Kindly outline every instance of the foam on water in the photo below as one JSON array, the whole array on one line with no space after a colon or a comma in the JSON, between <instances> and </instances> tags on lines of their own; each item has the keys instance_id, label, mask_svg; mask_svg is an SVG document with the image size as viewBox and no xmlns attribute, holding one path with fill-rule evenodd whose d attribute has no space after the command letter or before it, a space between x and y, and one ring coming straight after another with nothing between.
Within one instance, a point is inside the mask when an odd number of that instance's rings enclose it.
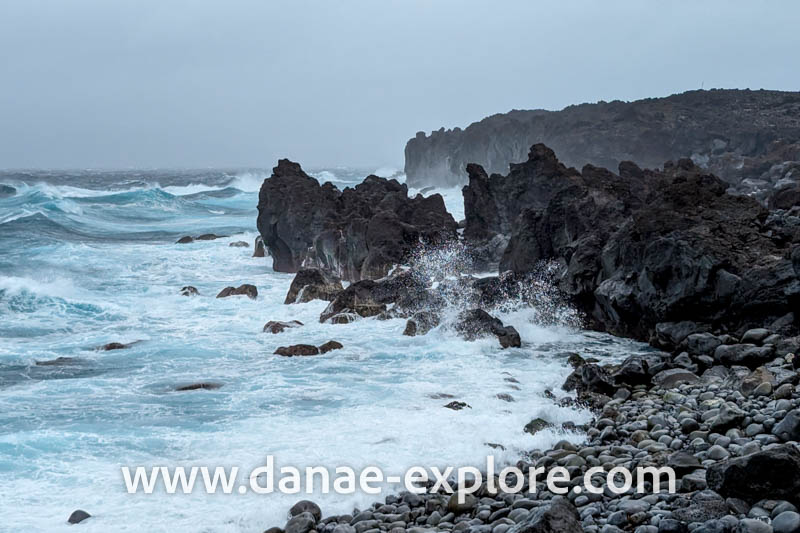
<instances>
[{"instance_id":1,"label":"foam on water","mask_svg":"<svg viewBox=\"0 0 800 533\"><path fill-rule=\"evenodd\" d=\"M466 343L444 326L418 337L403 337L404 320L363 320L347 325L320 324L318 318L327 302L282 305L292 275L272 272L269 260L252 258L252 249L228 247L231 241L255 239L256 187L242 183L262 178L238 176L205 189L189 177L184 185L98 190L32 185L43 196L0 199L0 209L26 209L40 213L23 230L3 231L21 221L0 225L0 516L0 531L71 531L65 520L78 507L95 516L80 526L82 531L258 532L284 522L288 506L306 495L208 495L126 494L120 466L239 466L243 477L272 453L280 465L379 466L398 474L410 465L483 465L489 452L501 463L514 461L524 450L548 445L562 438L580 441L583 436L547 430L530 437L521 428L538 415L557 423L587 421L588 413L558 407L542 395L547 387L556 391L569 371L565 363L568 352L613 359L646 348L630 342L561 325L542 326L538 309L514 304L500 310L500 317L520 330L524 348L501 350L493 338ZM301 343L320 344L335 338L345 347L318 357L284 358L272 355L277 346ZM431 280L447 278L463 256L458 249L432 252L422 258ZM314 495L326 514L347 512L376 498L358 493L352 496ZM258 300L242 297L214 298L223 287L253 282L259 289ZM267 320L300 320L306 325L275 335L260 332ZM229 237L177 246L176 235L212 232ZM176 386L204 381L222 383L221 389L175 392ZM444 393L472 407L459 411L445 410ZM108 342L136 342L126 350L97 351ZM183 285L197 286L201 296L188 298L178 294ZM60 357L74 358L69 364L48 366L35 364ZM52 221L71 233L52 234L42 221ZM80 211L46 203L73 201ZM509 404L496 396L508 392L517 400ZM505 451L485 446L487 442L503 444ZM350 176L337 174L337 182L346 183Z\"/></svg>"}]
</instances>

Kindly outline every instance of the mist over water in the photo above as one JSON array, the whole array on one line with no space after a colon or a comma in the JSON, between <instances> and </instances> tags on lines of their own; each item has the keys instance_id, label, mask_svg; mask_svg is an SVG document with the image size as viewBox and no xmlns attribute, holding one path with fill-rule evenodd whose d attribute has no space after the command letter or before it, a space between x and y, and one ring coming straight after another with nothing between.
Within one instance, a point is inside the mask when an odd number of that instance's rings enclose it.
<instances>
[{"instance_id":1,"label":"mist over water","mask_svg":"<svg viewBox=\"0 0 800 533\"><path fill-rule=\"evenodd\" d=\"M71 531L65 520L78 507L93 514L80 531L258 532L284 522L288 506L307 495L206 495L126 494L120 466L239 466L243 477L272 453L280 465L375 466L400 474L410 465L482 465L490 452L501 463L514 461L528 449L547 446L563 438L580 442L582 435L547 429L531 437L521 428L539 415L555 423L588 421L589 413L559 407L542 395L547 388L557 393L569 371L565 359L570 352L613 360L648 348L633 342L580 330L572 311L553 301L545 283L531 285L527 302L511 299L493 312L521 333L523 348L501 350L495 338L465 342L443 325L424 336L405 337L405 320L362 320L346 325L319 324L318 317L328 302L282 305L293 275L272 272L269 259L252 258L258 190L265 172L254 170L233 172L0 173L0 182L16 187L16 195L0 199L0 483L1 531ZM456 246L419 252L412 262L434 287L460 275L468 266L468 251ZM272 355L276 347L300 343L321 344L333 338L345 348L316 357L284 358ZM349 512L376 499L358 493L352 496L314 496L326 514ZM369 171L322 169L311 173L340 187L357 184ZM258 288L259 298L214 298L223 287L253 282ZM268 320L301 320L305 325L276 335L261 332ZM460 191L442 191L456 219L464 217ZM175 387L198 382L221 383L220 389L176 392ZM225 238L177 245L179 236L215 233ZM459 412L443 408L443 393L471 406ZM471 303L453 294L448 306L454 314ZM124 350L97 351L108 342L136 343ZM178 292L184 285L196 286L201 295L189 299ZM73 358L61 364L37 365L60 357ZM403 179L393 168L375 172ZM516 402L501 401L498 393L510 393ZM241 239L251 248L228 247ZM489 442L503 444L505 450L487 447Z\"/></svg>"}]
</instances>

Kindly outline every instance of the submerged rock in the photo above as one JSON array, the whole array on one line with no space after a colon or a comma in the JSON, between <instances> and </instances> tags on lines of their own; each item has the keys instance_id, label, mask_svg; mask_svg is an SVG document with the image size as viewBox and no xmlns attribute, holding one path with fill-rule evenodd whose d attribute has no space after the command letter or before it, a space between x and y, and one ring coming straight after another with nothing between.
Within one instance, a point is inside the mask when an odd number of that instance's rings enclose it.
<instances>
[{"instance_id":1,"label":"submerged rock","mask_svg":"<svg viewBox=\"0 0 800 533\"><path fill-rule=\"evenodd\" d=\"M547 421L542 418L537 418L532 420L523 428L524 432L533 435L540 431L548 428L553 427L553 424Z\"/></svg>"},{"instance_id":2,"label":"submerged rock","mask_svg":"<svg viewBox=\"0 0 800 533\"><path fill-rule=\"evenodd\" d=\"M315 268L313 269L302 269L298 271L290 286L289 290L283 304L303 303L311 301L316 299L328 301L334 300L339 293L344 290L341 280L331 273Z\"/></svg>"},{"instance_id":3,"label":"submerged rock","mask_svg":"<svg viewBox=\"0 0 800 533\"><path fill-rule=\"evenodd\" d=\"M96 349L103 351L110 351L115 350L126 349L137 343L142 341L136 341L129 343L124 343L114 342L108 343Z\"/></svg>"},{"instance_id":4,"label":"submerged rock","mask_svg":"<svg viewBox=\"0 0 800 533\"><path fill-rule=\"evenodd\" d=\"M275 334L282 333L285 329L298 327L303 325L303 323L297 320L293 320L288 322L275 321L271 321L267 322L263 328L263 332L269 332Z\"/></svg>"},{"instance_id":5,"label":"submerged rock","mask_svg":"<svg viewBox=\"0 0 800 533\"><path fill-rule=\"evenodd\" d=\"M176 387L175 391L182 392L186 391L203 390L215 390L221 388L222 384L218 383L208 382L198 382L200 383L195 383Z\"/></svg>"},{"instance_id":6,"label":"submerged rock","mask_svg":"<svg viewBox=\"0 0 800 533\"><path fill-rule=\"evenodd\" d=\"M252 299L256 299L258 295L257 289L254 285L248 284L243 284L236 288L232 287L227 287L220 292L217 296L217 298L223 298L231 296L240 295L245 295Z\"/></svg>"},{"instance_id":7,"label":"submerged rock","mask_svg":"<svg viewBox=\"0 0 800 533\"><path fill-rule=\"evenodd\" d=\"M446 408L457 411L466 408L470 408L472 407L465 402L459 401L453 401L443 406Z\"/></svg>"},{"instance_id":8,"label":"submerged rock","mask_svg":"<svg viewBox=\"0 0 800 533\"><path fill-rule=\"evenodd\" d=\"M248 243L244 241L237 241L229 243L229 247L238 247L242 248L249 247L249 243Z\"/></svg>"},{"instance_id":9,"label":"submerged rock","mask_svg":"<svg viewBox=\"0 0 800 533\"><path fill-rule=\"evenodd\" d=\"M56 366L69 365L79 363L83 360L79 359L80 358L66 357L62 356L52 360L38 361L34 362L38 366Z\"/></svg>"},{"instance_id":10,"label":"submerged rock","mask_svg":"<svg viewBox=\"0 0 800 533\"><path fill-rule=\"evenodd\" d=\"M403 262L411 251L422 242L434 243L455 240L457 224L447 211L440 195L408 197L408 187L394 180L370 176L354 187L340 191L330 183L321 184L303 171L299 164L283 158L273 170L272 176L264 181L259 194L257 226L265 244L273 258L273 268L280 272L296 272L304 267L315 267L334 272L343 279L350 281L379 278L388 274L392 267Z\"/></svg>"},{"instance_id":11,"label":"submerged rock","mask_svg":"<svg viewBox=\"0 0 800 533\"><path fill-rule=\"evenodd\" d=\"M176 243L178 244L193 243L195 239L191 236L184 236L177 240Z\"/></svg>"},{"instance_id":12,"label":"submerged rock","mask_svg":"<svg viewBox=\"0 0 800 533\"><path fill-rule=\"evenodd\" d=\"M320 352L316 346L305 344L299 344L286 347L280 347L276 349L274 353L278 355L287 357L298 356L309 356L318 355Z\"/></svg>"},{"instance_id":13,"label":"submerged rock","mask_svg":"<svg viewBox=\"0 0 800 533\"><path fill-rule=\"evenodd\" d=\"M180 291L181 295L186 296L195 296L199 295L199 293L198 289L192 286L183 286Z\"/></svg>"}]
</instances>

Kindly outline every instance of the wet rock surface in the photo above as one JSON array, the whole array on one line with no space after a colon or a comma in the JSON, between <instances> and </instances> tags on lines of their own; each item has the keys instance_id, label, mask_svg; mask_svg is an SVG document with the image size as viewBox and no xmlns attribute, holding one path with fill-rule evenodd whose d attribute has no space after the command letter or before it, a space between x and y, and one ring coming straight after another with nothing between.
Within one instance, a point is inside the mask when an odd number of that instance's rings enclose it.
<instances>
[{"instance_id":1,"label":"wet rock surface","mask_svg":"<svg viewBox=\"0 0 800 533\"><path fill-rule=\"evenodd\" d=\"M291 284L284 302L285 304L300 303L308 302L316 299L328 301L334 300L339 293L344 290L341 280L335 275L320 269L302 269L297 272Z\"/></svg>"},{"instance_id":2,"label":"wet rock surface","mask_svg":"<svg viewBox=\"0 0 800 533\"><path fill-rule=\"evenodd\" d=\"M628 531L639 533L691 533L796 532L800 524L797 508L800 491L800 450L794 433L786 433L784 428L798 426L800 403L796 375L787 384L792 390L782 399L771 394L746 396L741 390L742 380L754 372L743 367L720 367L694 380L665 388L641 378L637 369L644 369L643 361L632 360L622 364L605 367L576 361L578 369L587 368L587 385L608 392L604 383L613 383L617 378L638 381L634 384L613 385L627 390L595 407L595 419L583 427L587 440L577 445L563 439L549 450L531 450L516 463L525 475L520 493L507 493L484 484L460 504L456 494L443 489L435 493L390 495L366 509L354 509L352 514L320 518L299 503L286 528L325 533L362 532L422 533L427 532L566 532L613 533ZM674 492L670 494L667 475L660 478L660 491L654 491L652 477L644 477L644 493L636 492L637 477L629 491L611 491L606 473L619 465L635 473L637 467L671 467L675 470ZM568 493L561 495L549 491L541 474L531 486L529 475L532 468L562 466L571 474L571 480L562 484ZM763 369L774 376L794 368L791 355L770 360ZM593 466L601 469L591 477L592 485L600 489L599 494L573 490L584 483L583 475ZM532 433L555 428L546 419L533 419L524 430ZM445 407L456 410L469 408L465 402L453 401ZM714 426L720 414L725 420L724 428ZM490 445L502 450L502 442ZM726 405L736 410L726 413ZM620 487L621 477L613 482ZM305 519L295 519L306 512Z\"/></svg>"},{"instance_id":3,"label":"wet rock surface","mask_svg":"<svg viewBox=\"0 0 800 533\"><path fill-rule=\"evenodd\" d=\"M433 243L456 239L457 222L447 212L441 195L409 198L407 185L370 175L357 186L340 191L330 183L322 184L304 172L299 164L283 159L273 170L272 176L264 181L259 196L257 227L273 260L273 268L280 272L296 272L302 268L319 268L334 273L343 280L353 281L378 278L387 275L393 266L402 263L420 241Z\"/></svg>"},{"instance_id":4,"label":"wet rock surface","mask_svg":"<svg viewBox=\"0 0 800 533\"><path fill-rule=\"evenodd\" d=\"M249 284L243 284L238 287L227 287L222 290L215 298L223 298L231 296L243 295L247 296L251 299L257 299L258 293L256 286Z\"/></svg>"},{"instance_id":5,"label":"wet rock surface","mask_svg":"<svg viewBox=\"0 0 800 533\"><path fill-rule=\"evenodd\" d=\"M772 356L772 345L764 343L763 329L782 330L785 336L797 335L798 326L793 314L799 299L800 235L791 212L771 212L752 198L727 194L727 183L687 159L665 163L663 171L641 170L632 163L620 165L619 174L587 164L581 171L564 166L549 147L539 144L532 146L526 162L511 165L509 174L488 176L480 166L468 165L470 184L464 188L466 220L465 239L479 249L497 235L510 237L499 261L500 271L510 270L517 276L531 276L546 262L555 264L555 283L587 317L587 326L677 349L685 340L687 350L705 350L719 339L692 336L704 333L743 335L748 329L753 331L737 349L720 340L716 357L724 363L757 366Z\"/></svg>"}]
</instances>

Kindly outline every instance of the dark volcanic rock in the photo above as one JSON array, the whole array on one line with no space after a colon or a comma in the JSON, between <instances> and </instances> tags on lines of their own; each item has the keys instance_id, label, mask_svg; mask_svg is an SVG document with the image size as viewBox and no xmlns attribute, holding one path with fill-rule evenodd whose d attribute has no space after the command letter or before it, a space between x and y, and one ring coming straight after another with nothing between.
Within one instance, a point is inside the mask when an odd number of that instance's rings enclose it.
<instances>
[{"instance_id":1,"label":"dark volcanic rock","mask_svg":"<svg viewBox=\"0 0 800 533\"><path fill-rule=\"evenodd\" d=\"M81 362L82 360L78 358L68 357L62 356L51 360L37 361L34 363L38 366L60 366L76 364Z\"/></svg>"},{"instance_id":2,"label":"dark volcanic rock","mask_svg":"<svg viewBox=\"0 0 800 533\"><path fill-rule=\"evenodd\" d=\"M285 304L302 303L308 302L317 299L331 301L343 290L341 280L333 274L315 268L313 269L305 269L299 270L293 280L284 302Z\"/></svg>"},{"instance_id":3,"label":"dark volcanic rock","mask_svg":"<svg viewBox=\"0 0 800 533\"><path fill-rule=\"evenodd\" d=\"M321 352L316 346L304 344L299 344L286 347L280 347L275 350L275 354L288 357L297 356L308 356L317 355Z\"/></svg>"},{"instance_id":4,"label":"dark volcanic rock","mask_svg":"<svg viewBox=\"0 0 800 533\"><path fill-rule=\"evenodd\" d=\"M289 516L292 517L297 516L303 512L307 512L311 513L315 520L318 521L320 520L322 516L320 507L315 503L308 500L301 500L291 507L289 511Z\"/></svg>"},{"instance_id":5,"label":"dark volcanic rock","mask_svg":"<svg viewBox=\"0 0 800 533\"><path fill-rule=\"evenodd\" d=\"M508 533L582 533L583 529L578 512L574 505L564 498L554 498L551 502L533 510L525 520L507 529Z\"/></svg>"},{"instance_id":6,"label":"dark volcanic rock","mask_svg":"<svg viewBox=\"0 0 800 533\"><path fill-rule=\"evenodd\" d=\"M452 410L460 410L466 408L472 408L467 403L459 401L453 401L443 406L445 407Z\"/></svg>"},{"instance_id":7,"label":"dark volcanic rock","mask_svg":"<svg viewBox=\"0 0 800 533\"><path fill-rule=\"evenodd\" d=\"M587 164L613 168L621 167L621 171L635 178L641 171L624 163L630 159L646 167L654 168L669 160L691 157L730 183L737 184L744 190L766 195L769 190L787 189L775 203L784 206L792 203L794 186L800 173L797 168L800 157L800 92L733 90L692 91L663 98L651 98L627 103L619 101L574 105L560 111L518 110L491 116L462 129L433 131L428 137L420 131L405 147L405 171L409 186L460 184L467 182L466 165L477 162L491 173L506 173L509 164L524 160L528 146L538 142L545 143L557 152L566 165L580 168Z\"/></svg>"},{"instance_id":8,"label":"dark volcanic rock","mask_svg":"<svg viewBox=\"0 0 800 533\"><path fill-rule=\"evenodd\" d=\"M587 326L643 340L657 339L660 346L674 348L668 338L680 342L692 334L709 330L708 324L734 331L764 326L792 311L800 300L800 285L787 242L774 240L774 232L764 225L769 212L754 199L726 193L727 184L687 160L666 164L664 171L620 172L586 166L581 172L563 167L548 148L534 144L527 162L512 166L508 176L485 176L481 169L470 168L471 182L464 190L467 227L463 235L480 246L495 232L510 232L510 240L500 263L500 271L511 270L517 276L532 275L546 263L556 263L556 285L587 315ZM687 324L668 336L657 331L657 324Z\"/></svg>"},{"instance_id":9,"label":"dark volcanic rock","mask_svg":"<svg viewBox=\"0 0 800 533\"><path fill-rule=\"evenodd\" d=\"M767 450L725 461L712 465L707 471L706 477L709 488L724 496L739 498L749 502L754 502L767 498L796 500L800 492L800 452L794 445L784 444Z\"/></svg>"},{"instance_id":10,"label":"dark volcanic rock","mask_svg":"<svg viewBox=\"0 0 800 533\"><path fill-rule=\"evenodd\" d=\"M182 237L175 243L179 244L192 243L195 239L191 236L186 236Z\"/></svg>"},{"instance_id":11,"label":"dark volcanic rock","mask_svg":"<svg viewBox=\"0 0 800 533\"><path fill-rule=\"evenodd\" d=\"M91 517L91 515L85 511L81 510L76 510L69 516L68 521L69 524L78 524Z\"/></svg>"},{"instance_id":12,"label":"dark volcanic rock","mask_svg":"<svg viewBox=\"0 0 800 533\"><path fill-rule=\"evenodd\" d=\"M192 286L183 286L180 291L181 295L186 296L194 296L199 295L199 290Z\"/></svg>"},{"instance_id":13,"label":"dark volcanic rock","mask_svg":"<svg viewBox=\"0 0 800 533\"><path fill-rule=\"evenodd\" d=\"M105 351L109 351L122 349L126 349L140 341L136 341L129 343L124 343L114 342L108 343L98 348L98 350Z\"/></svg>"},{"instance_id":14,"label":"dark volcanic rock","mask_svg":"<svg viewBox=\"0 0 800 533\"><path fill-rule=\"evenodd\" d=\"M521 347L521 342L520 337L514 326L504 326L502 322L485 311L481 309L471 309L460 313L454 328L466 339L471 341L481 337L492 336L496 336L503 348L514 347Z\"/></svg>"},{"instance_id":15,"label":"dark volcanic rock","mask_svg":"<svg viewBox=\"0 0 800 533\"><path fill-rule=\"evenodd\" d=\"M282 333L285 329L298 327L303 325L303 323L297 320L293 320L288 322L276 321L270 321L265 324L263 328L263 332L269 332L275 334Z\"/></svg>"},{"instance_id":16,"label":"dark volcanic rock","mask_svg":"<svg viewBox=\"0 0 800 533\"><path fill-rule=\"evenodd\" d=\"M249 247L249 243L248 243L244 241L237 241L229 243L229 247L241 247L239 248Z\"/></svg>"},{"instance_id":17,"label":"dark volcanic rock","mask_svg":"<svg viewBox=\"0 0 800 533\"><path fill-rule=\"evenodd\" d=\"M227 287L220 292L217 296L217 298L221 298L238 295L245 295L252 299L256 299L258 295L257 289L254 285L248 284L243 284L236 288L232 287Z\"/></svg>"},{"instance_id":18,"label":"dark volcanic rock","mask_svg":"<svg viewBox=\"0 0 800 533\"><path fill-rule=\"evenodd\" d=\"M440 322L440 317L436 312L430 311L421 311L416 313L408 320L403 334L408 336L425 335L432 329L438 326Z\"/></svg>"},{"instance_id":19,"label":"dark volcanic rock","mask_svg":"<svg viewBox=\"0 0 800 533\"><path fill-rule=\"evenodd\" d=\"M259 196L257 226L265 244L274 259L273 269L283 272L295 272L304 267L316 267L336 273L340 278L351 281L378 278L387 275L393 265L401 263L420 241L434 243L455 239L457 224L446 210L441 195L409 198L407 185L370 175L360 185L340 191L330 183L323 184L304 173L299 164L283 159L273 170L272 176L264 181Z\"/></svg>"},{"instance_id":20,"label":"dark volcanic rock","mask_svg":"<svg viewBox=\"0 0 800 533\"><path fill-rule=\"evenodd\" d=\"M319 353L324 354L331 351L336 350L343 348L343 345L337 341L331 340L319 346Z\"/></svg>"},{"instance_id":21,"label":"dark volcanic rock","mask_svg":"<svg viewBox=\"0 0 800 533\"><path fill-rule=\"evenodd\" d=\"M362 280L351 284L334 298L320 316L320 322L325 322L341 312L354 313L362 317L370 317L378 315L386 310L387 304L394 303L399 310L414 311L432 306L431 299L435 297L428 292L425 285L421 283L417 277L409 273L401 273L378 280Z\"/></svg>"},{"instance_id":22,"label":"dark volcanic rock","mask_svg":"<svg viewBox=\"0 0 800 533\"><path fill-rule=\"evenodd\" d=\"M210 382L200 382L176 387L175 391L183 392L183 391L206 390L215 390L221 388L222 384Z\"/></svg>"}]
</instances>

